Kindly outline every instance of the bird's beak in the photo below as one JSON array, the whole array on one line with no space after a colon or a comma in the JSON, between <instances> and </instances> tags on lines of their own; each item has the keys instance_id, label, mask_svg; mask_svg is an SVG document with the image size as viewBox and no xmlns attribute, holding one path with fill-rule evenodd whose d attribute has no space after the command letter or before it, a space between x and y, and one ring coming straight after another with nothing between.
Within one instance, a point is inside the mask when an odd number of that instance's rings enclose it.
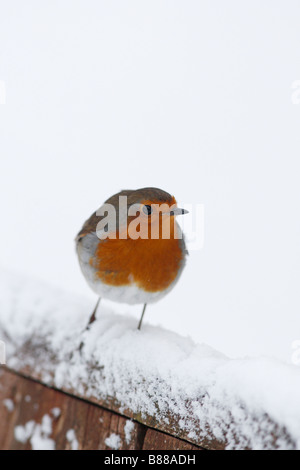
<instances>
[{"instance_id":1,"label":"bird's beak","mask_svg":"<svg viewBox=\"0 0 300 470\"><path fill-rule=\"evenodd\" d=\"M172 210L168 213L170 216L174 216L181 215L189 213L189 211L185 209L180 208L176 208Z\"/></svg>"}]
</instances>

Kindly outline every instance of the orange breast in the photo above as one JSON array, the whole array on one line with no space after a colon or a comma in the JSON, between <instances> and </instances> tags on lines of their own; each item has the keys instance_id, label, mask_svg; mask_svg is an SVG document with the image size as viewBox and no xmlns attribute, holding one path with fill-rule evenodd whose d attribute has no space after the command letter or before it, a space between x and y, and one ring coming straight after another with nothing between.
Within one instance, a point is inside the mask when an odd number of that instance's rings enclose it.
<instances>
[{"instance_id":1,"label":"orange breast","mask_svg":"<svg viewBox=\"0 0 300 470\"><path fill-rule=\"evenodd\" d=\"M95 258L91 258L90 262L96 270L96 275L103 283L115 286L123 286L130 285L133 281L141 288L149 292L155 292L164 290L169 287L175 279L182 263L184 255L182 248L182 242L178 239L172 238L170 239L128 239L124 240L120 239L109 239L99 242L98 247L96 251Z\"/></svg>"}]
</instances>

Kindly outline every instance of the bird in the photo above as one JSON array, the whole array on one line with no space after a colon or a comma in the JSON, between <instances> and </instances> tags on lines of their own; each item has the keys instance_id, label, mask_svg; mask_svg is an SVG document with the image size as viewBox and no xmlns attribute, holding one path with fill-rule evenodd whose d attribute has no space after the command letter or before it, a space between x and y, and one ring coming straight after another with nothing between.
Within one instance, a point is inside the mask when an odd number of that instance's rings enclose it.
<instances>
[{"instance_id":1,"label":"bird","mask_svg":"<svg viewBox=\"0 0 300 470\"><path fill-rule=\"evenodd\" d=\"M140 331L147 304L161 299L173 289L181 275L186 263L186 257L188 253L182 231L175 217L189 212L184 209L178 208L175 197L159 188L147 187L141 189L131 190L123 190L115 194L106 200L104 204L87 219L75 239L77 255L82 273L89 286L98 296L98 300L87 325L86 329L90 328L92 323L96 320L96 314L101 298L129 304L144 304L138 327Z\"/></svg>"}]
</instances>

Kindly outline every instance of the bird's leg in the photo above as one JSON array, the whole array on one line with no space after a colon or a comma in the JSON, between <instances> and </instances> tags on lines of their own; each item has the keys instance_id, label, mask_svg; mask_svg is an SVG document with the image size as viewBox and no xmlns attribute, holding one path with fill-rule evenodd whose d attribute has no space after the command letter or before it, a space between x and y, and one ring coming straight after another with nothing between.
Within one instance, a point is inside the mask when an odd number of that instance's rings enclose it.
<instances>
[{"instance_id":1,"label":"bird's leg","mask_svg":"<svg viewBox=\"0 0 300 470\"><path fill-rule=\"evenodd\" d=\"M86 327L82 332L83 333L88 330L89 330L91 325L96 319L96 315L97 311L101 298L99 297L97 301L96 305L91 315L88 323ZM80 356L84 343L82 340L81 342L78 349L79 349Z\"/></svg>"},{"instance_id":2,"label":"bird's leg","mask_svg":"<svg viewBox=\"0 0 300 470\"><path fill-rule=\"evenodd\" d=\"M147 304L145 302L143 309L139 324L138 325L138 330L142 329L141 328L142 323L144 314L146 309Z\"/></svg>"},{"instance_id":3,"label":"bird's leg","mask_svg":"<svg viewBox=\"0 0 300 470\"><path fill-rule=\"evenodd\" d=\"M93 322L96 320L96 315L97 311L101 298L100 296L97 301L96 305L91 315L88 323L85 329L86 330L88 330Z\"/></svg>"}]
</instances>

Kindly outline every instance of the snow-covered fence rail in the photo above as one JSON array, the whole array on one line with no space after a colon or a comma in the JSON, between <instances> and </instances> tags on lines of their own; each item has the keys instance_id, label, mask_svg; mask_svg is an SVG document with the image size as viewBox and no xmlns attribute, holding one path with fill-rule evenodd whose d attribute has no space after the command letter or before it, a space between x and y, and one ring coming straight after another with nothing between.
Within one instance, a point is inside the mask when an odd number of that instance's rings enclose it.
<instances>
[{"instance_id":1,"label":"snow-covered fence rail","mask_svg":"<svg viewBox=\"0 0 300 470\"><path fill-rule=\"evenodd\" d=\"M266 359L231 360L207 346L194 344L191 340L165 330L145 324L141 331L136 330L136 318L112 313L101 307L99 317L90 330L83 332L92 305L84 299L76 298L39 283L0 274L0 338L6 342L7 369L2 368L0 395L0 420L8 424L0 430L0 448L39 447L73 448L192 449L298 448L300 441L299 368Z\"/></svg>"}]
</instances>

